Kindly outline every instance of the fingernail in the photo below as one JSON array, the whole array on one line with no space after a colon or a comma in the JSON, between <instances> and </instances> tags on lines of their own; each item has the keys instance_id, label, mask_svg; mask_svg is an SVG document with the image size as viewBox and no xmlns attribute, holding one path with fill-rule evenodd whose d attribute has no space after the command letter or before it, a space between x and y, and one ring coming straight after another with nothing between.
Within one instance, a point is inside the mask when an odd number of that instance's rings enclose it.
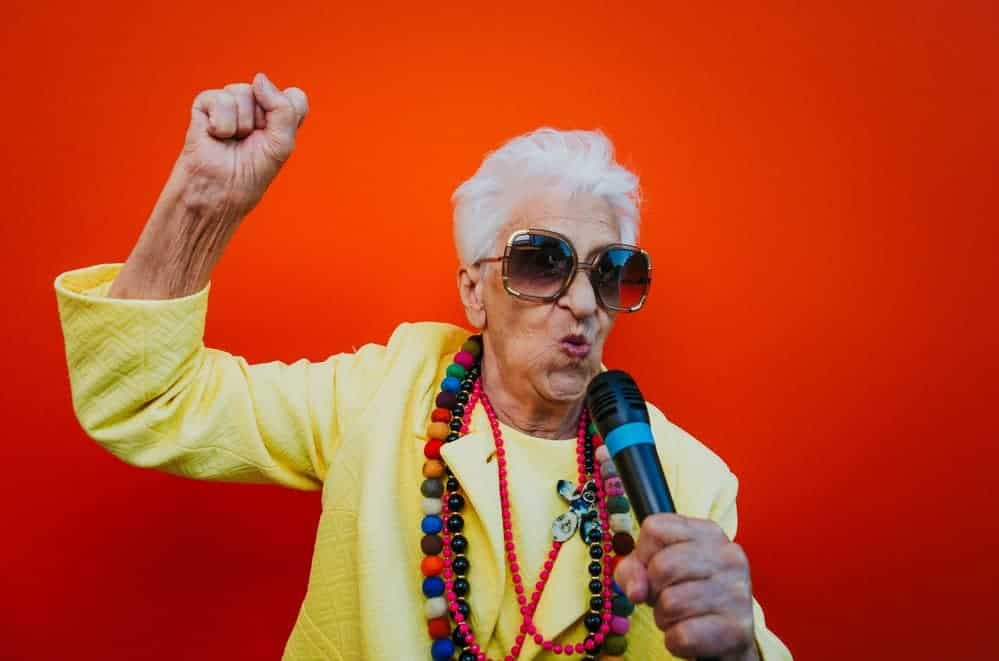
<instances>
[{"instance_id":1,"label":"fingernail","mask_svg":"<svg viewBox=\"0 0 999 661\"><path fill-rule=\"evenodd\" d=\"M275 85L269 79L266 74L261 74L263 78L263 84L266 90L270 93L277 93L278 91Z\"/></svg>"}]
</instances>

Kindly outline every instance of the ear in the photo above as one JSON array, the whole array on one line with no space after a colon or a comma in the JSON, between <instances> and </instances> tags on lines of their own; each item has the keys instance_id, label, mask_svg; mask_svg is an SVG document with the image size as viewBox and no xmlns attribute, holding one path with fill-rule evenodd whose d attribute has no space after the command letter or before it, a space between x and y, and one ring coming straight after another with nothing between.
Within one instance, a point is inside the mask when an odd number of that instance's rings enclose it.
<instances>
[{"instance_id":1,"label":"ear","mask_svg":"<svg viewBox=\"0 0 999 661\"><path fill-rule=\"evenodd\" d=\"M483 296L484 286L482 267L461 265L457 272L457 282L460 298L465 309L467 318L470 324L477 329L482 330L486 327L486 316Z\"/></svg>"}]
</instances>

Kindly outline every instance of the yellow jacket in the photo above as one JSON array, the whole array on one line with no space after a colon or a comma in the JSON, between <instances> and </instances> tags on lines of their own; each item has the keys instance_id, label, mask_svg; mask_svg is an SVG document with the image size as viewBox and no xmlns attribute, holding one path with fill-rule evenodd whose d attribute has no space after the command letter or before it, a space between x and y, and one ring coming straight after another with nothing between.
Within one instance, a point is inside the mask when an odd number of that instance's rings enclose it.
<instances>
[{"instance_id":1,"label":"yellow jacket","mask_svg":"<svg viewBox=\"0 0 999 661\"><path fill-rule=\"evenodd\" d=\"M105 294L122 265L104 264L62 273L54 280L76 415L87 434L124 462L197 479L255 483L275 483L302 490L321 490L322 509L307 593L284 651L284 659L430 659L420 568L422 454L429 415L447 365L469 332L441 323L401 323L385 346L369 344L354 353L334 355L322 362L248 364L244 358L203 346L209 285L193 295L169 300L110 299ZM477 406L468 436L442 449L447 463L458 477L469 501L464 532L469 541L472 622L478 641L488 641L488 655L502 658L516 635L520 616L501 545L502 535L492 437L482 408ZM515 535L524 576L532 585L550 544L551 521L566 508L554 487L559 478L573 479L576 470L574 442L533 438L504 425ZM650 405L657 446L679 513L716 520L730 537L735 536L737 480L720 458ZM567 543L556 563L534 619L542 633L561 642L583 640L588 556L583 543ZM639 606L633 618L626 659L670 659L648 608ZM766 628L762 609L754 602L757 643L767 661L791 658L787 648ZM551 658L528 639L520 659Z\"/></svg>"}]
</instances>

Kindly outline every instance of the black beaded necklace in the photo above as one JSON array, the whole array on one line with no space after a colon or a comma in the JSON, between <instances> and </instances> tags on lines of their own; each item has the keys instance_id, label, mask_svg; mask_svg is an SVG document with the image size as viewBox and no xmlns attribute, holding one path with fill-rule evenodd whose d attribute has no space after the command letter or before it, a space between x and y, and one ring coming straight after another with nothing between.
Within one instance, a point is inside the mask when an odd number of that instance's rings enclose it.
<instances>
[{"instance_id":1,"label":"black beaded necklace","mask_svg":"<svg viewBox=\"0 0 999 661\"><path fill-rule=\"evenodd\" d=\"M421 548L425 556L421 563L432 658L436 661L452 660L457 652L459 661L488 661L471 628L468 540L463 533L465 500L459 481L442 460L440 450L443 444L457 441L467 430L473 408L480 401L487 410L497 448L506 548L523 621L514 644L504 661L515 661L528 636L546 651L561 655L585 654L584 661L592 660L602 651L607 659L623 653L627 645L628 618L634 607L610 578L617 561L635 546L629 532L618 530L611 541L610 530L626 527L623 520L613 521L609 516L630 516L622 506L627 504L610 460L604 462L597 473L595 448L603 443L584 410L581 414L577 448L579 486L561 479L557 486L558 493L569 502L569 511L559 516L553 524L553 546L530 601L525 594L514 548L506 483L505 454L498 421L480 384L482 344L480 335L466 341L447 369L428 429L421 489L424 499ZM590 600L584 623L588 633L583 642L563 645L545 639L531 620L546 581L563 543L578 530L592 560L588 565ZM616 490L603 507L604 478L611 491ZM613 502L614 515L607 514Z\"/></svg>"}]
</instances>

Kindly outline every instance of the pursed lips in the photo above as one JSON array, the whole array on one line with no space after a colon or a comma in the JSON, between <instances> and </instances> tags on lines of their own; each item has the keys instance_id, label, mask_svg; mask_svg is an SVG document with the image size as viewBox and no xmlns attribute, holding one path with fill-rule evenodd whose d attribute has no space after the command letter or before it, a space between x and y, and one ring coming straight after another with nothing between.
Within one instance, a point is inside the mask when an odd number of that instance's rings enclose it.
<instances>
[{"instance_id":1,"label":"pursed lips","mask_svg":"<svg viewBox=\"0 0 999 661\"><path fill-rule=\"evenodd\" d=\"M571 334L563 337L560 342L560 346L563 352L574 358L585 358L589 353L591 349L591 343L585 336L578 334Z\"/></svg>"}]
</instances>

